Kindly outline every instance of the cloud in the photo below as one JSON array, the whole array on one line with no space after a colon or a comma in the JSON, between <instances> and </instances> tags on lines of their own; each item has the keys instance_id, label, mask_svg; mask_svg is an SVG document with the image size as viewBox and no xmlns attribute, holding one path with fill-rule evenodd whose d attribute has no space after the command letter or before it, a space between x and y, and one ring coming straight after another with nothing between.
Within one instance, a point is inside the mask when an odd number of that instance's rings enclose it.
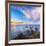
<instances>
[{"instance_id":1,"label":"cloud","mask_svg":"<svg viewBox=\"0 0 46 46\"><path fill-rule=\"evenodd\" d=\"M32 21L36 21L40 20L40 8L36 8L31 10L26 8L26 10L21 10L21 12L27 17L25 18L32 19Z\"/></svg>"},{"instance_id":2,"label":"cloud","mask_svg":"<svg viewBox=\"0 0 46 46\"><path fill-rule=\"evenodd\" d=\"M31 13L32 15L32 19L33 21L40 20L40 8L34 8L36 9L32 9Z\"/></svg>"}]
</instances>

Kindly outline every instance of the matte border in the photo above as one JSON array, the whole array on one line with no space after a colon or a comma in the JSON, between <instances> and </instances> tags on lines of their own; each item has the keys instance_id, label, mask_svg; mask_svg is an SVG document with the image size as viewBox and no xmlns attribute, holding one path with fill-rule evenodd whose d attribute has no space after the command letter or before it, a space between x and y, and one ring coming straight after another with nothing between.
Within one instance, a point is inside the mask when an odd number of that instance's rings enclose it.
<instances>
[{"instance_id":1,"label":"matte border","mask_svg":"<svg viewBox=\"0 0 46 46\"><path fill-rule=\"evenodd\" d=\"M6 20L6 27L5 38L5 46L15 45L19 45L30 44L43 44L44 42L44 2L31 2L27 1L29 2L25 1L11 1L5 0L5 8ZM20 43L8 44L8 3L26 3L31 4L29 3L36 4L42 4L43 6L43 42L35 42L29 43L31 42L25 43Z\"/></svg>"}]
</instances>

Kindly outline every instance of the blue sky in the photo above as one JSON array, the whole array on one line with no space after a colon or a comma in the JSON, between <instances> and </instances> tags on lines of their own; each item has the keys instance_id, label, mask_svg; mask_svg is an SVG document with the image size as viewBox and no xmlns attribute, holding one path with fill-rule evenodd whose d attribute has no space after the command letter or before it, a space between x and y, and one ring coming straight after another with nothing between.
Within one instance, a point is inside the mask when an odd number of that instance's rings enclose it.
<instances>
[{"instance_id":1,"label":"blue sky","mask_svg":"<svg viewBox=\"0 0 46 46\"><path fill-rule=\"evenodd\" d=\"M10 6L10 10L11 22L13 20L19 22L32 22L32 18L26 18L30 16L25 16L22 11L30 10L29 11L31 12L34 8L35 10L35 7L27 6L20 6L12 5ZM39 18L37 22L35 20L36 24L38 22L39 24ZM32 16L32 14L29 15Z\"/></svg>"}]
</instances>

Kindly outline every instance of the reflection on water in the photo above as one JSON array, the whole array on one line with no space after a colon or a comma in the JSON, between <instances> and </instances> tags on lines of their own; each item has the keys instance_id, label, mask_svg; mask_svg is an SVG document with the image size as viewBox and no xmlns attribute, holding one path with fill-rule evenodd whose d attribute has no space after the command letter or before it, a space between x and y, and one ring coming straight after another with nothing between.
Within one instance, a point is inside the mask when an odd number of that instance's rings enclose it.
<instances>
[{"instance_id":1,"label":"reflection on water","mask_svg":"<svg viewBox=\"0 0 46 46\"><path fill-rule=\"evenodd\" d=\"M33 25L27 24L21 25L20 23L20 25L16 25L16 26L11 25L11 30L9 32L9 38L10 40L21 39L29 39L30 38L31 39L36 38L40 38L40 25L36 25L32 24Z\"/></svg>"}]
</instances>

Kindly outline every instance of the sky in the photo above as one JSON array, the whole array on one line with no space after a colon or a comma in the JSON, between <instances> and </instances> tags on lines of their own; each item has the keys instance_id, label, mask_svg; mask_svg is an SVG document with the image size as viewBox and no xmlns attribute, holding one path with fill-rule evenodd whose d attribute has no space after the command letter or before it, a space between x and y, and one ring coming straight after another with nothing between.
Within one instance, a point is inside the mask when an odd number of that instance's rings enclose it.
<instances>
[{"instance_id":1,"label":"sky","mask_svg":"<svg viewBox=\"0 0 46 46\"><path fill-rule=\"evenodd\" d=\"M27 22L38 23L39 25L40 21L40 7L27 6L22 6L10 5L10 11L11 21L22 22Z\"/></svg>"}]
</instances>

